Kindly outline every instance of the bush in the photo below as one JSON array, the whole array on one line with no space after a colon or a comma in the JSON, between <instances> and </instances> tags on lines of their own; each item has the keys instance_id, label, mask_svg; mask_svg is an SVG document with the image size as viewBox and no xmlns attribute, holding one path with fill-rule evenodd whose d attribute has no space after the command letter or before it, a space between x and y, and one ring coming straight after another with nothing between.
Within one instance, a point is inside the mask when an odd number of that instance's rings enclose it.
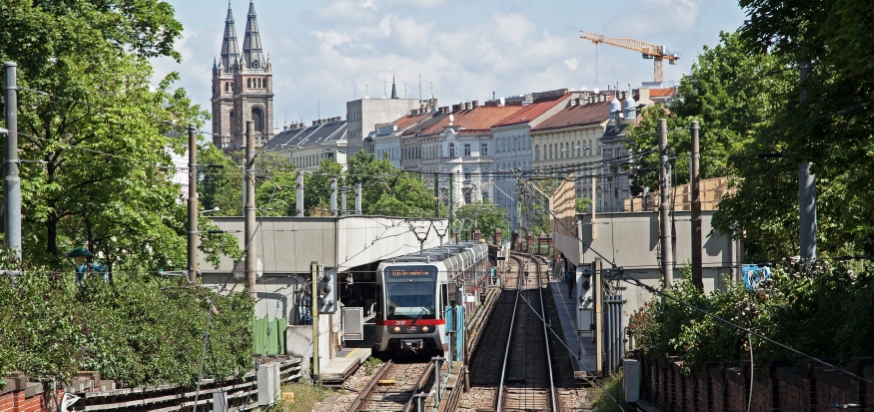
<instances>
[{"instance_id":1,"label":"bush","mask_svg":"<svg viewBox=\"0 0 874 412\"><path fill-rule=\"evenodd\" d=\"M593 412L619 412L620 410L631 411L632 409L624 400L623 375L621 369L606 378L601 380L602 385L619 404L622 408L621 410L614 401L599 387L595 385L589 389L591 395Z\"/></svg>"},{"instance_id":2,"label":"bush","mask_svg":"<svg viewBox=\"0 0 874 412\"><path fill-rule=\"evenodd\" d=\"M809 355L846 361L853 356L874 356L874 286L873 265L866 261L851 261L834 264L819 263L814 267L786 262L772 271L771 278L755 291L748 290L744 284L729 283L727 290L701 294L692 286L689 267L683 268L684 278L670 288L670 295ZM628 328L628 334L636 339L637 347L647 355L661 361L676 357L682 360L684 373L701 367L706 361L748 360L749 343L745 333L678 303L657 296L632 316ZM754 336L752 340L756 358L798 360L798 356Z\"/></svg>"},{"instance_id":3,"label":"bush","mask_svg":"<svg viewBox=\"0 0 874 412\"><path fill-rule=\"evenodd\" d=\"M28 269L19 277L0 276L0 341L0 376L12 370L22 371L33 379L48 382L67 382L81 370L96 370L106 379L115 379L123 386L170 384L194 386L198 375L209 300L214 294L207 289L192 287L183 280L160 278L148 275L116 275L111 285L98 276L90 276L80 285L75 284L73 274ZM245 293L219 297L214 304L218 313L213 316L204 372L205 377L222 379L251 370L251 325L252 301Z\"/></svg>"}]
</instances>

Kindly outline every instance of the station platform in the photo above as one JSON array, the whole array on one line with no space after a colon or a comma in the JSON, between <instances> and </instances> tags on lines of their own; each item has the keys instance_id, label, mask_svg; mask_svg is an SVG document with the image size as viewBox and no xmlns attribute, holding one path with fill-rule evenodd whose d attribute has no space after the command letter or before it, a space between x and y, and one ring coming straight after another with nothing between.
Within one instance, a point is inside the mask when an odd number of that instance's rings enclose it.
<instances>
[{"instance_id":1,"label":"station platform","mask_svg":"<svg viewBox=\"0 0 874 412\"><path fill-rule=\"evenodd\" d=\"M564 342L574 354L572 355L575 376L584 378L596 370L596 349L591 336L587 335L580 336L577 332L576 317L578 298L569 296L568 284L551 276L550 281L550 287L561 324Z\"/></svg>"},{"instance_id":2,"label":"station platform","mask_svg":"<svg viewBox=\"0 0 874 412\"><path fill-rule=\"evenodd\" d=\"M328 384L337 384L341 383L355 372L358 368L371 354L372 348L375 342L375 328L374 317L365 320L363 340L349 340L345 341L345 347L336 353L335 357L331 359L322 368L320 377L322 382Z\"/></svg>"}]
</instances>

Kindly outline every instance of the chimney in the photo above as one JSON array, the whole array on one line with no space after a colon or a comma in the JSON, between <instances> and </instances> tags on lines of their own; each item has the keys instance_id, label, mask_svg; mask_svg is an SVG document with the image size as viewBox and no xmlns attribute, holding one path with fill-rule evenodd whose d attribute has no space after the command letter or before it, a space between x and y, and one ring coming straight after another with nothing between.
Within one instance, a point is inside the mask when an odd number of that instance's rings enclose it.
<instances>
[{"instance_id":1,"label":"chimney","mask_svg":"<svg viewBox=\"0 0 874 412\"><path fill-rule=\"evenodd\" d=\"M472 106L473 108L477 108L479 106L478 101L479 100L473 100L472 102Z\"/></svg>"},{"instance_id":2,"label":"chimney","mask_svg":"<svg viewBox=\"0 0 874 412\"><path fill-rule=\"evenodd\" d=\"M580 97L576 98L576 105L581 105L582 103L582 98L578 98Z\"/></svg>"},{"instance_id":3,"label":"chimney","mask_svg":"<svg viewBox=\"0 0 874 412\"><path fill-rule=\"evenodd\" d=\"M461 104L456 104L451 106L453 107L452 108L451 112L454 113L460 111L462 106Z\"/></svg>"},{"instance_id":4,"label":"chimney","mask_svg":"<svg viewBox=\"0 0 874 412\"><path fill-rule=\"evenodd\" d=\"M470 110L471 108L471 103L469 102L465 102L464 105L465 110Z\"/></svg>"}]
</instances>

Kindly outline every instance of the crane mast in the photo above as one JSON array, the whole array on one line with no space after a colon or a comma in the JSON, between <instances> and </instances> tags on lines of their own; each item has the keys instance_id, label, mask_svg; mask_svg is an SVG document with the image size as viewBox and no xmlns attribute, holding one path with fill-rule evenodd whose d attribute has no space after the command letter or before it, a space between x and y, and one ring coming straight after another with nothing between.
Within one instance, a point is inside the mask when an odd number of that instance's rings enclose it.
<instances>
[{"instance_id":1,"label":"crane mast","mask_svg":"<svg viewBox=\"0 0 874 412\"><path fill-rule=\"evenodd\" d=\"M644 59L654 59L654 81L659 83L663 82L663 60L668 60L669 64L676 64L676 60L680 58L678 54L674 52L668 51L665 47L630 38L616 38L586 31L581 31L580 38L589 40L596 44L602 43L630 50L641 52Z\"/></svg>"}]
</instances>

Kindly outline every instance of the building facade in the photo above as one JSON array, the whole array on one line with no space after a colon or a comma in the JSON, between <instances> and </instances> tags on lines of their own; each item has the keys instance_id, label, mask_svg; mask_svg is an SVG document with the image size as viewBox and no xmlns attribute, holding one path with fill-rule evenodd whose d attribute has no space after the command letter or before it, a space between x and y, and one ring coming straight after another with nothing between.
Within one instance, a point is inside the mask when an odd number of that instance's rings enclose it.
<instances>
[{"instance_id":1,"label":"building facade","mask_svg":"<svg viewBox=\"0 0 874 412\"><path fill-rule=\"evenodd\" d=\"M256 138L256 145L261 146L273 137L273 110L272 67L268 57L264 57L254 4L250 1L243 45L243 49L241 54L238 46L234 18L229 6L226 20L220 59L214 62L212 84L212 124L213 142L217 147L228 150L241 149L245 143L246 122L253 121Z\"/></svg>"},{"instance_id":2,"label":"building facade","mask_svg":"<svg viewBox=\"0 0 874 412\"><path fill-rule=\"evenodd\" d=\"M395 83L393 77L392 84L392 93L390 97L379 99L374 99L367 97L347 102L347 114L346 119L348 123L349 137L349 150L352 155L361 149L373 154L375 150L374 145L369 145L366 139L370 133L375 131L378 124L390 123L418 109L433 108L437 106L437 100L432 97L427 100L398 98Z\"/></svg>"},{"instance_id":3,"label":"building facade","mask_svg":"<svg viewBox=\"0 0 874 412\"><path fill-rule=\"evenodd\" d=\"M278 153L293 163L298 170L309 172L318 170L323 159L329 159L340 164L345 171L347 167L347 123L339 117L313 121L311 127L301 123L293 124L278 134L265 144L265 149L272 152Z\"/></svg>"},{"instance_id":4,"label":"building facade","mask_svg":"<svg viewBox=\"0 0 874 412\"><path fill-rule=\"evenodd\" d=\"M490 182L492 186L494 195L494 203L504 209L507 214L511 229L517 229L519 220L517 202L517 183L513 171L518 170L528 171L532 169L532 142L530 133L531 129L554 115L565 107L574 95L564 89L528 94L522 101L523 108L495 125L491 129L494 134L494 155L493 178Z\"/></svg>"}]
</instances>

